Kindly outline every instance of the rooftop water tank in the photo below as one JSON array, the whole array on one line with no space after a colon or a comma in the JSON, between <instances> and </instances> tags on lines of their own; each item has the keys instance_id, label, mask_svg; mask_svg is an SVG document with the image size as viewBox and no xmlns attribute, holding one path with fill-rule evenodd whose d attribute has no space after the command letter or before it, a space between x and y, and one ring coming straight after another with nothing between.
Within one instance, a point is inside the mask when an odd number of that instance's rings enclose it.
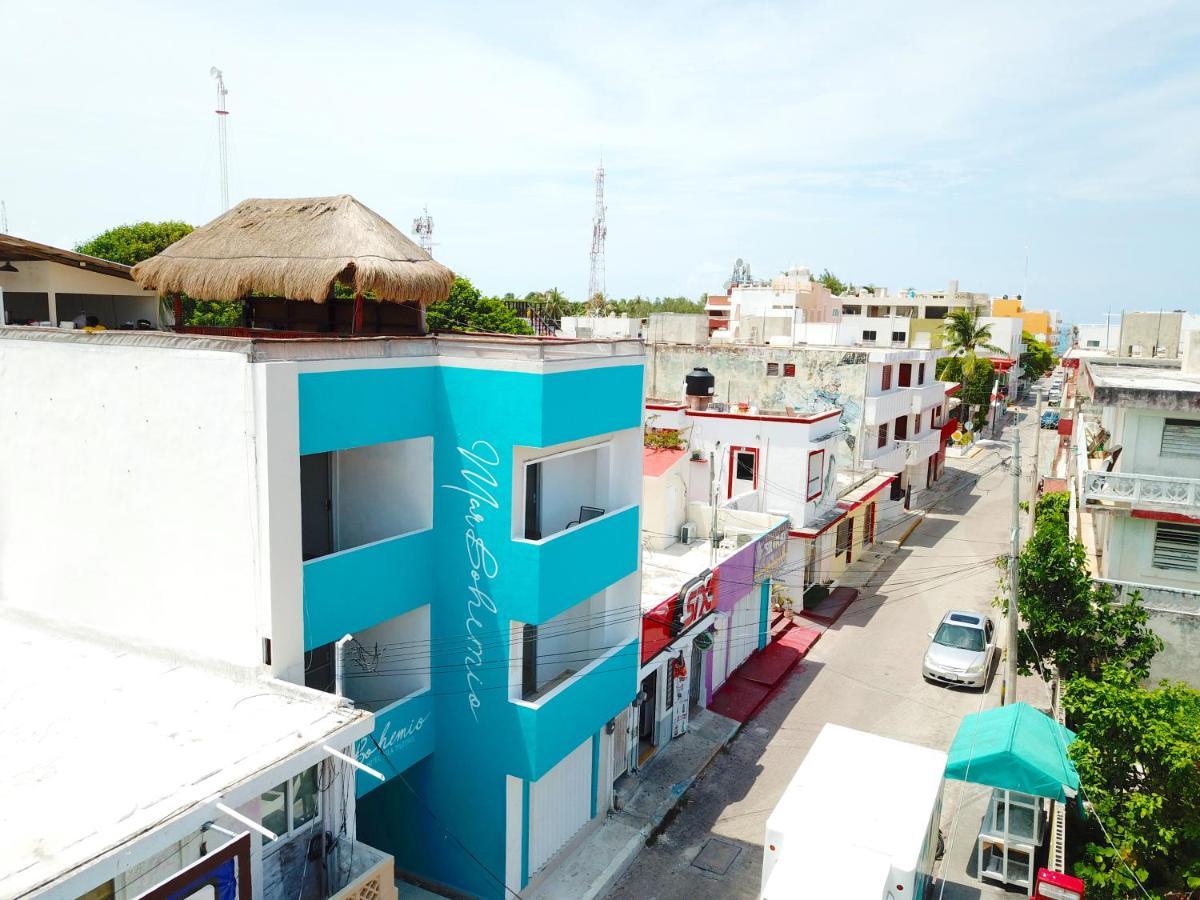
<instances>
[{"instance_id":1,"label":"rooftop water tank","mask_svg":"<svg viewBox=\"0 0 1200 900\"><path fill-rule=\"evenodd\" d=\"M707 407L715 392L715 378L706 367L696 367L685 376L685 394L689 408L703 410Z\"/></svg>"}]
</instances>

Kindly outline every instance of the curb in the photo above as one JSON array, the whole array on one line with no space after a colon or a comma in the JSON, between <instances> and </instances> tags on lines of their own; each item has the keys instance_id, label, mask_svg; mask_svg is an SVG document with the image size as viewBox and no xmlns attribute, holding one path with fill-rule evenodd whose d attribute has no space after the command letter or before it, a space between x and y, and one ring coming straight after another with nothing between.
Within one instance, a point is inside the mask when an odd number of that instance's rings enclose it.
<instances>
[{"instance_id":1,"label":"curb","mask_svg":"<svg viewBox=\"0 0 1200 900\"><path fill-rule=\"evenodd\" d=\"M579 900L601 900L632 865L650 838L655 834L671 812L678 807L684 797L700 776L706 772L715 757L733 741L741 731L746 723L737 723L737 727L731 729L725 740L717 744L695 773L674 785L670 797L657 806L647 821L641 825L588 888L578 895Z\"/></svg>"}]
</instances>

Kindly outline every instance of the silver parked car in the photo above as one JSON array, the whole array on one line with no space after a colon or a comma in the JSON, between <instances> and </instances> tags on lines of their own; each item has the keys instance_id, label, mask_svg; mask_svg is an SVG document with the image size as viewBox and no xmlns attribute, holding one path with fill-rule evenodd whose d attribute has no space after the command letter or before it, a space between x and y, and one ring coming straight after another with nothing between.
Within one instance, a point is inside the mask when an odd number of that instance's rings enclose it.
<instances>
[{"instance_id":1,"label":"silver parked car","mask_svg":"<svg viewBox=\"0 0 1200 900\"><path fill-rule=\"evenodd\" d=\"M995 629L991 619L981 613L952 610L943 617L936 632L929 635L932 639L923 661L923 675L925 679L941 683L985 688L996 648Z\"/></svg>"}]
</instances>

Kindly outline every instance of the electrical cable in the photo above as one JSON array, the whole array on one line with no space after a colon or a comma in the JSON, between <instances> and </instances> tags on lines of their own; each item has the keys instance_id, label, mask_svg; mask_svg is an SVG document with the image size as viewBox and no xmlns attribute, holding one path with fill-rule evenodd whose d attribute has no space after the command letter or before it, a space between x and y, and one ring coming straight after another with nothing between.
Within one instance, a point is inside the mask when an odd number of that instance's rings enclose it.
<instances>
[{"instance_id":1,"label":"electrical cable","mask_svg":"<svg viewBox=\"0 0 1200 900\"><path fill-rule=\"evenodd\" d=\"M457 845L494 881L507 893L512 895L517 900L522 900L521 895L513 890L486 865L452 832L408 782L403 773L394 763L372 734L371 739L377 750L387 761L398 779L430 816Z\"/></svg>"}]
</instances>

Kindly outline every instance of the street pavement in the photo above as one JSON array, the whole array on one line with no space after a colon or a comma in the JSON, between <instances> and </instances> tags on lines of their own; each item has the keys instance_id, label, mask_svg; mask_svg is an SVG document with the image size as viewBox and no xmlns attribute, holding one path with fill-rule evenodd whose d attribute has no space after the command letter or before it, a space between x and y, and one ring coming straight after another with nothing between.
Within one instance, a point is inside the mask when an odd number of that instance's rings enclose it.
<instances>
[{"instance_id":1,"label":"street pavement","mask_svg":"<svg viewBox=\"0 0 1200 900\"><path fill-rule=\"evenodd\" d=\"M673 820L648 844L609 896L621 900L696 900L709 897L752 898L758 895L765 821L824 723L831 722L946 751L963 716L999 705L1002 669L995 672L985 692L934 686L921 678L921 662L931 632L948 608L988 611L993 615L1004 644L1004 622L991 602L1006 591L995 557L1007 552L1011 517L1011 477L1004 461L1010 454L1011 425L994 439L979 440L983 450L969 459L947 462L946 475L933 492L914 495L914 506L933 505L922 523L869 583L862 596L818 642L780 693L710 765L684 797ZM975 841L990 788L948 781L944 793L942 830L948 847L931 897L941 900L1020 896L975 879ZM1029 497L1035 418L1031 402L1022 407L1023 499ZM1020 679L1018 697L1042 708L1048 706L1048 690L1039 680ZM710 841L715 841L700 862L735 856L722 875L692 864ZM1038 455L1045 459L1053 442L1045 431Z\"/></svg>"}]
</instances>

